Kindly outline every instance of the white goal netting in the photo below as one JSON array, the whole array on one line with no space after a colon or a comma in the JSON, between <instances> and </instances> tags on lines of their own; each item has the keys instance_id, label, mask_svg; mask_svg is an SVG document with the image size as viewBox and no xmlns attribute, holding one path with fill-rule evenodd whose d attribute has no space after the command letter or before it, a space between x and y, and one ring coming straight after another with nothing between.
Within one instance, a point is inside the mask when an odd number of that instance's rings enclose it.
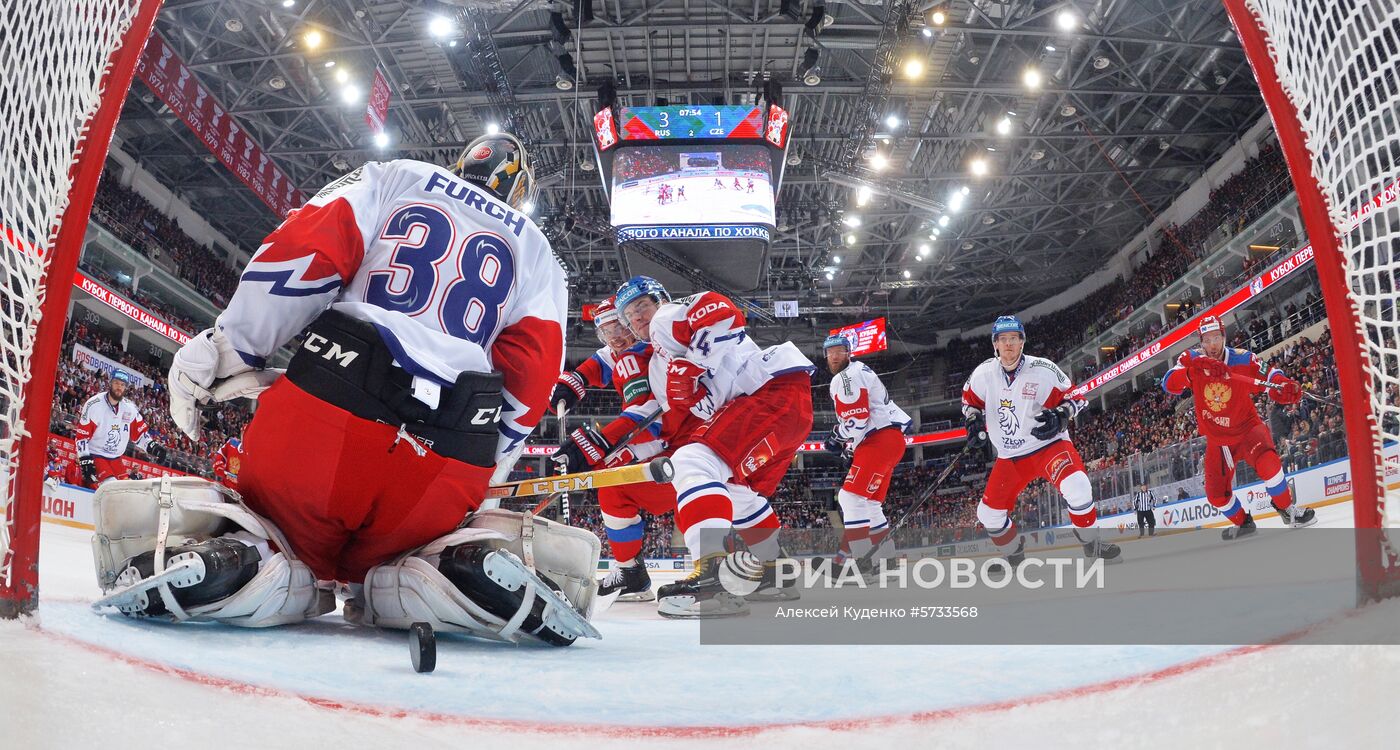
<instances>
[{"instance_id":1,"label":"white goal netting","mask_svg":"<svg viewBox=\"0 0 1400 750\"><path fill-rule=\"evenodd\" d=\"M103 100L105 75L143 3L149 7L150 0L0 0L0 125L0 274L4 274L0 291L0 473L0 506L5 517L0 529L0 599L9 599L32 572L16 568L15 553L36 530L16 525L17 510L23 503L42 503L38 487L17 486L19 460L25 451L46 452L48 424L27 424L21 419L28 399L51 399L54 371L36 372L33 357L46 290L55 284L72 284L71 278L45 280L55 254L64 213L72 200L74 172L81 159L106 159L107 138L94 138L89 149L83 140ZM42 322L62 327L61 319Z\"/></svg>"},{"instance_id":2,"label":"white goal netting","mask_svg":"<svg viewBox=\"0 0 1400 750\"><path fill-rule=\"evenodd\" d=\"M1314 247L1321 233L1337 238L1337 256L1318 250L1318 273L1326 295L1343 388L1364 396L1368 409L1347 408L1347 432L1369 437L1375 460L1351 450L1358 526L1400 526L1400 471L1381 460L1382 443L1400 441L1400 320L1396 306L1397 273L1400 269L1400 78L1400 4L1392 0L1226 0L1283 141L1285 128L1297 130L1304 146L1288 154ZM1358 549L1364 577L1370 585L1400 577L1395 555L1399 532L1376 536L1382 549L1379 555ZM1349 378L1341 361L1360 352L1359 372ZM1319 193L1322 205L1311 220L1306 212ZM1294 158L1310 167L1312 180L1300 175ZM1346 302L1347 315L1333 314L1332 302ZM1365 494L1373 489L1375 507L1366 507ZM1285 112L1285 96L1296 115Z\"/></svg>"}]
</instances>

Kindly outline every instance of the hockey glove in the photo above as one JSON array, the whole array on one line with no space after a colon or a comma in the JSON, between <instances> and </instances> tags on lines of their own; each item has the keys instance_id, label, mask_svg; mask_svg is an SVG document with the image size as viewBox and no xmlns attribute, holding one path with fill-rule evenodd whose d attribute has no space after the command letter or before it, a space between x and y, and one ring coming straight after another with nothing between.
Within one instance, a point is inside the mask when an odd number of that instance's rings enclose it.
<instances>
[{"instance_id":1,"label":"hockey glove","mask_svg":"<svg viewBox=\"0 0 1400 750\"><path fill-rule=\"evenodd\" d=\"M1269 393L1272 400L1282 405L1289 405L1298 403L1302 399L1303 389L1297 381L1282 375L1277 375L1269 382L1282 385L1282 388L1270 389Z\"/></svg>"},{"instance_id":2,"label":"hockey glove","mask_svg":"<svg viewBox=\"0 0 1400 750\"><path fill-rule=\"evenodd\" d=\"M571 473L585 471L602 463L610 449L605 438L592 425L585 425L572 431L553 457L554 461L559 464L565 473Z\"/></svg>"},{"instance_id":3,"label":"hockey glove","mask_svg":"<svg viewBox=\"0 0 1400 750\"><path fill-rule=\"evenodd\" d=\"M666 390L670 405L687 410L699 403L708 395L708 389L698 381L707 372L706 368L683 358L675 358L668 364Z\"/></svg>"},{"instance_id":4,"label":"hockey glove","mask_svg":"<svg viewBox=\"0 0 1400 750\"><path fill-rule=\"evenodd\" d=\"M1197 356L1189 359L1189 367L1200 377L1213 380L1220 380L1228 378L1229 370L1225 363L1208 356Z\"/></svg>"},{"instance_id":5,"label":"hockey glove","mask_svg":"<svg viewBox=\"0 0 1400 750\"><path fill-rule=\"evenodd\" d=\"M169 451L163 444L152 442L145 448L145 452L158 463L164 464L168 456Z\"/></svg>"},{"instance_id":6,"label":"hockey glove","mask_svg":"<svg viewBox=\"0 0 1400 750\"><path fill-rule=\"evenodd\" d=\"M991 442L987 432L984 414L980 411L973 411L965 420L968 438L968 448L970 452L984 451Z\"/></svg>"},{"instance_id":7,"label":"hockey glove","mask_svg":"<svg viewBox=\"0 0 1400 750\"><path fill-rule=\"evenodd\" d=\"M1044 409L1034 417L1039 424L1031 430L1032 436L1040 440L1048 440L1067 428L1072 414L1071 407L1063 404L1052 409Z\"/></svg>"},{"instance_id":8,"label":"hockey glove","mask_svg":"<svg viewBox=\"0 0 1400 750\"><path fill-rule=\"evenodd\" d=\"M201 406L241 397L252 398L268 387L281 375L281 371L272 369L258 370L247 364L222 333L215 329L207 329L188 341L175 355L169 374L168 382L171 417L178 428L192 439L198 439L200 421L198 411Z\"/></svg>"},{"instance_id":9,"label":"hockey glove","mask_svg":"<svg viewBox=\"0 0 1400 750\"><path fill-rule=\"evenodd\" d=\"M79 456L77 461L84 483L89 485L96 486L98 479L98 473L94 461L91 456Z\"/></svg>"},{"instance_id":10,"label":"hockey glove","mask_svg":"<svg viewBox=\"0 0 1400 750\"><path fill-rule=\"evenodd\" d=\"M569 371L562 374L554 387L550 400L551 409L562 401L566 411L572 411L574 407L586 394L586 384L582 376L573 371Z\"/></svg>"},{"instance_id":11,"label":"hockey glove","mask_svg":"<svg viewBox=\"0 0 1400 750\"><path fill-rule=\"evenodd\" d=\"M823 445L824 449L829 453L833 455L842 455L845 451L848 442L838 434L837 430L834 427L831 432L825 439Z\"/></svg>"}]
</instances>

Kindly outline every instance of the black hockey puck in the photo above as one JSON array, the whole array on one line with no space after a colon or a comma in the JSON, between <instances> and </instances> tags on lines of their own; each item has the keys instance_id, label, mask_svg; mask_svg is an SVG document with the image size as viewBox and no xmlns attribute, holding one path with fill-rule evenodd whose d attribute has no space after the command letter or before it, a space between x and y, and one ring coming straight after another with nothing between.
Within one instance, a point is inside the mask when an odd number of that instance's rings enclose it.
<instances>
[{"instance_id":1,"label":"black hockey puck","mask_svg":"<svg viewBox=\"0 0 1400 750\"><path fill-rule=\"evenodd\" d=\"M436 647L435 634L431 625L426 622L414 622L409 629L410 656L414 670L419 673L430 673L434 671L436 660Z\"/></svg>"}]
</instances>

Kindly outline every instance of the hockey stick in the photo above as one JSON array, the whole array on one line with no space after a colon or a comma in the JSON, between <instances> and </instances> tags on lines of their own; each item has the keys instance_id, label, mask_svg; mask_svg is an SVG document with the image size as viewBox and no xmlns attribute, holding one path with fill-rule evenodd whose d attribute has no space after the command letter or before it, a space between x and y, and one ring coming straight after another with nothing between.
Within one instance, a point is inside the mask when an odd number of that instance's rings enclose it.
<instances>
[{"instance_id":1,"label":"hockey stick","mask_svg":"<svg viewBox=\"0 0 1400 750\"><path fill-rule=\"evenodd\" d=\"M560 400L556 405L556 411L558 422L558 433L561 446L567 438L567 429L565 419L566 411L564 401ZM569 494L567 490L559 493L560 507L560 520L567 525L569 518ZM556 463L556 467L563 474L568 467ZM546 508L552 498L545 500L544 504ZM540 510L534 511L537 515Z\"/></svg>"},{"instance_id":2,"label":"hockey stick","mask_svg":"<svg viewBox=\"0 0 1400 750\"><path fill-rule=\"evenodd\" d=\"M1270 390L1280 390L1284 387L1283 384L1266 381L1238 374L1231 374L1230 378L1236 381L1257 386ZM1331 400L1316 395L1306 390L1302 390L1302 395L1318 403L1337 408L1342 408L1341 404Z\"/></svg>"},{"instance_id":3,"label":"hockey stick","mask_svg":"<svg viewBox=\"0 0 1400 750\"><path fill-rule=\"evenodd\" d=\"M618 443L601 462L605 467L612 460L621 455L623 451L634 438L646 429L661 416L663 410L659 407L641 421L636 427L621 439ZM552 495L540 502L532 512L537 515L550 505L556 497ZM564 496L567 504L567 493L557 493ZM563 517L567 523L567 513ZM561 437L561 444L565 441Z\"/></svg>"},{"instance_id":4,"label":"hockey stick","mask_svg":"<svg viewBox=\"0 0 1400 750\"><path fill-rule=\"evenodd\" d=\"M524 497L546 495L567 491L579 491L646 482L670 483L675 474L669 458L659 457L646 463L561 475L535 480L524 480L488 485L486 498Z\"/></svg>"},{"instance_id":5,"label":"hockey stick","mask_svg":"<svg viewBox=\"0 0 1400 750\"><path fill-rule=\"evenodd\" d=\"M888 533L879 545L874 546L859 558L857 562L858 567L867 564L884 545L894 539L896 532L926 504L931 500L941 487L961 460L970 453L972 444L970 440L954 457L940 474L935 481L923 494L891 527Z\"/></svg>"}]
</instances>

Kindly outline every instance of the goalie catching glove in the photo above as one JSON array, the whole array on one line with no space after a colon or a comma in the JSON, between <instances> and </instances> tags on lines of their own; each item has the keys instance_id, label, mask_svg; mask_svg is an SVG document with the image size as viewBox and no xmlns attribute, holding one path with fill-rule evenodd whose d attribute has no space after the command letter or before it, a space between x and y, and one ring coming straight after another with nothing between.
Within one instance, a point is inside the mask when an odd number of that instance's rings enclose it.
<instances>
[{"instance_id":1,"label":"goalie catching glove","mask_svg":"<svg viewBox=\"0 0 1400 750\"><path fill-rule=\"evenodd\" d=\"M199 409L201 405L241 398L253 398L272 384L282 373L274 369L261 370L247 364L219 330L207 329L188 341L175 355L168 377L170 412L175 425L193 440L199 436Z\"/></svg>"},{"instance_id":2,"label":"goalie catching glove","mask_svg":"<svg viewBox=\"0 0 1400 750\"><path fill-rule=\"evenodd\" d=\"M1073 413L1071 408L1067 403L1053 408L1043 410L1034 417L1039 424L1031 430L1032 436L1039 440L1048 440L1067 428Z\"/></svg>"}]
</instances>

